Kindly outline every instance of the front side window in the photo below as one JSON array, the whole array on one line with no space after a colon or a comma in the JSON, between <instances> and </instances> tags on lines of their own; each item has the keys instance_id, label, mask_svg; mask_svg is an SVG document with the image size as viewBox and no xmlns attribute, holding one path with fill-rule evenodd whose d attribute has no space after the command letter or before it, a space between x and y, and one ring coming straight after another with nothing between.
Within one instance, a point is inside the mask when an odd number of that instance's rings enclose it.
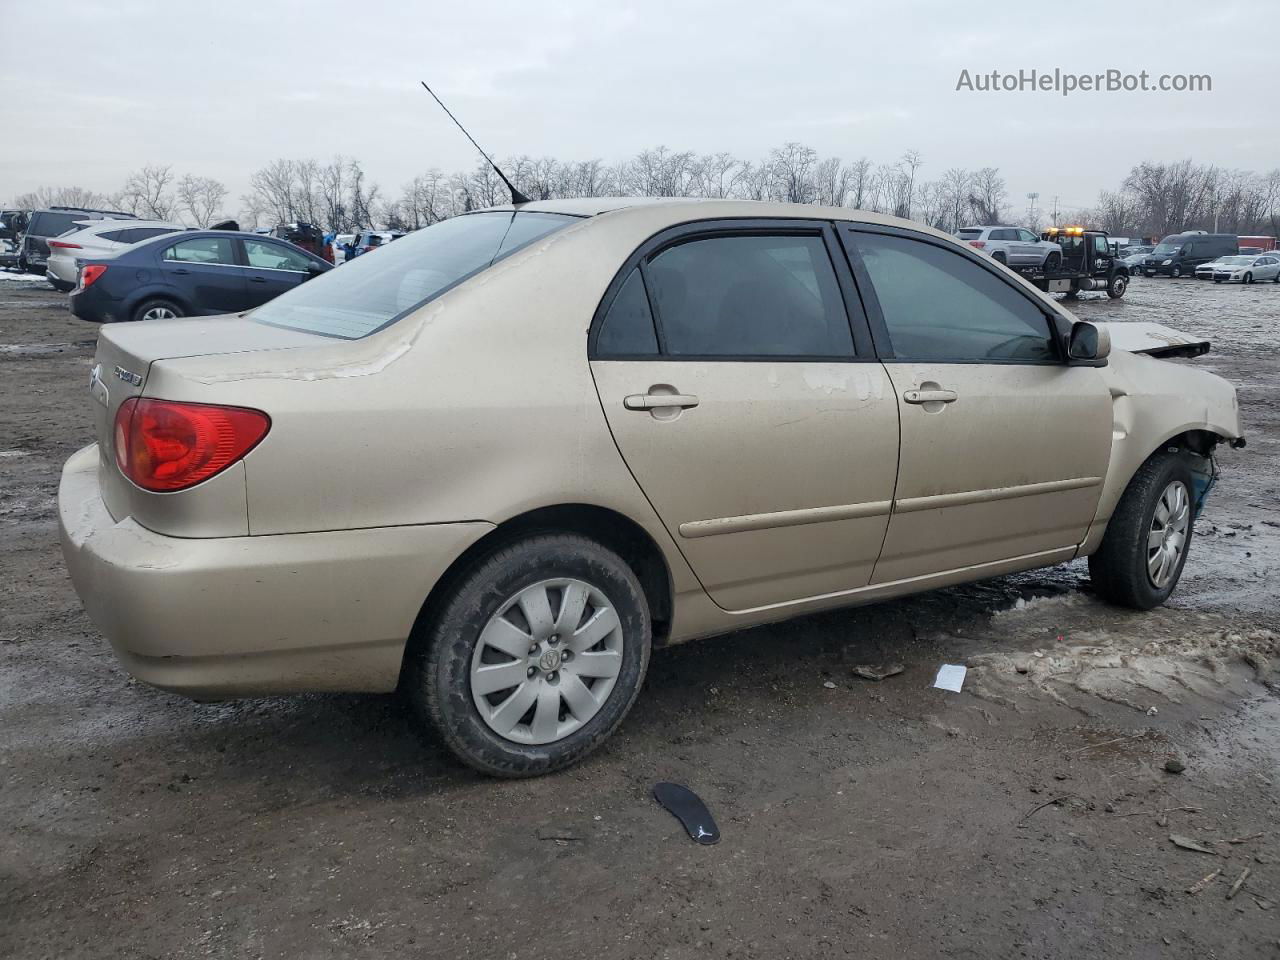
<instances>
[{"instance_id":1,"label":"front side window","mask_svg":"<svg viewBox=\"0 0 1280 960\"><path fill-rule=\"evenodd\" d=\"M246 239L244 243L248 264L254 268L280 270L304 273L308 271L310 260L299 252L268 241Z\"/></svg>"},{"instance_id":2,"label":"front side window","mask_svg":"<svg viewBox=\"0 0 1280 960\"><path fill-rule=\"evenodd\" d=\"M163 260L187 263L202 264L236 265L230 237L205 237L181 241L166 249L163 255Z\"/></svg>"},{"instance_id":3,"label":"front side window","mask_svg":"<svg viewBox=\"0 0 1280 960\"><path fill-rule=\"evenodd\" d=\"M649 263L646 277L658 317L665 353L672 355L734 357L852 357L853 351L851 332L836 277L821 234L717 236L681 242L658 253Z\"/></svg>"},{"instance_id":4,"label":"front side window","mask_svg":"<svg viewBox=\"0 0 1280 960\"><path fill-rule=\"evenodd\" d=\"M865 233L857 234L856 245L877 297L896 359L963 362L1044 362L1056 360L1046 315L1032 302L989 271L960 254L931 243L899 236Z\"/></svg>"},{"instance_id":5,"label":"front side window","mask_svg":"<svg viewBox=\"0 0 1280 960\"><path fill-rule=\"evenodd\" d=\"M581 220L576 217L552 213L493 211L455 217L417 231L367 256L363 255L298 286L254 310L252 318L267 324L346 339L357 339L377 331L524 246Z\"/></svg>"},{"instance_id":6,"label":"front side window","mask_svg":"<svg viewBox=\"0 0 1280 960\"><path fill-rule=\"evenodd\" d=\"M1023 229L1019 231L1019 237L1024 242L1037 242L1037 237L1028 230Z\"/></svg>"},{"instance_id":7,"label":"front side window","mask_svg":"<svg viewBox=\"0 0 1280 960\"><path fill-rule=\"evenodd\" d=\"M1094 244L1095 252L1099 254L1106 255L1110 255L1110 248L1107 238L1102 236L1094 236Z\"/></svg>"}]
</instances>

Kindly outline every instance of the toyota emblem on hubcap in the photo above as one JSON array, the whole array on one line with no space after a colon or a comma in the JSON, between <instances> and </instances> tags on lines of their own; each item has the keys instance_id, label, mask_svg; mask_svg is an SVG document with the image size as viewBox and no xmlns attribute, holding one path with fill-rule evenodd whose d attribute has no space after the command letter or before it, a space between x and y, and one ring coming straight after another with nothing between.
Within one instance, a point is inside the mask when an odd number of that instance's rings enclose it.
<instances>
[{"instance_id":1,"label":"toyota emblem on hubcap","mask_svg":"<svg viewBox=\"0 0 1280 960\"><path fill-rule=\"evenodd\" d=\"M543 671L550 672L558 669L561 661L561 653L557 650L548 650L543 653L538 662L540 667Z\"/></svg>"}]
</instances>

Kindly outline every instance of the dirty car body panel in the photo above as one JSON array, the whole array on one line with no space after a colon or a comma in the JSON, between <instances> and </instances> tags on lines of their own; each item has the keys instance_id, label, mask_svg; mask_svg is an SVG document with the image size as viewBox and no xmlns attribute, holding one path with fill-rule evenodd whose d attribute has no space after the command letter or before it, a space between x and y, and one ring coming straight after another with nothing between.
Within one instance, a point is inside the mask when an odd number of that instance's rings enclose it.
<instances>
[{"instance_id":1,"label":"dirty car body panel","mask_svg":"<svg viewBox=\"0 0 1280 960\"><path fill-rule=\"evenodd\" d=\"M1121 350L1084 364L1066 356L1073 318L1055 301L952 238L914 223L848 209L722 201L573 200L480 211L408 236L242 316L104 326L88 401L96 410L99 441L67 462L59 498L64 553L78 593L131 672L152 684L202 698L306 690L390 690L403 681L405 656L452 588L496 549L573 517L572 534L626 530L624 555L642 586L656 641L676 642L812 611L1055 563L1095 550L1132 475L1152 453L1190 432L1214 442L1241 437L1233 388L1210 373ZM134 449L121 409L147 401L256 412L270 427L249 451L189 488L157 491L127 474ZM567 603L572 581L550 589ZM573 725L569 699L558 723Z\"/></svg>"}]
</instances>

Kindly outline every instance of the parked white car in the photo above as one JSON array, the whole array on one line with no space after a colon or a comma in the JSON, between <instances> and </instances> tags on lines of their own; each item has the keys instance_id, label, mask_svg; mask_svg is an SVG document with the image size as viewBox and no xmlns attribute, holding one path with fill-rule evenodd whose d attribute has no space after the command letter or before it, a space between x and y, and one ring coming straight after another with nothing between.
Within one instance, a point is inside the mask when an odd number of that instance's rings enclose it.
<instances>
[{"instance_id":1,"label":"parked white car","mask_svg":"<svg viewBox=\"0 0 1280 960\"><path fill-rule=\"evenodd\" d=\"M64 293L74 289L78 281L79 261L113 256L130 245L167 233L185 230L184 225L162 221L124 220L96 220L86 222L85 228L48 240L49 254L45 275L52 286Z\"/></svg>"},{"instance_id":2,"label":"parked white car","mask_svg":"<svg viewBox=\"0 0 1280 960\"><path fill-rule=\"evenodd\" d=\"M990 256L997 261L1009 266L1037 266L1050 270L1055 269L1062 264L1062 251L1059 244L1044 240L1025 228L995 225L963 227L957 233L957 237Z\"/></svg>"},{"instance_id":3,"label":"parked white car","mask_svg":"<svg viewBox=\"0 0 1280 960\"><path fill-rule=\"evenodd\" d=\"M1271 252L1253 256L1237 256L1223 257L1211 264L1197 268L1196 274L1198 279L1205 267L1212 267L1211 278L1214 282L1233 281L1248 283L1269 280L1280 284L1280 255Z\"/></svg>"}]
</instances>

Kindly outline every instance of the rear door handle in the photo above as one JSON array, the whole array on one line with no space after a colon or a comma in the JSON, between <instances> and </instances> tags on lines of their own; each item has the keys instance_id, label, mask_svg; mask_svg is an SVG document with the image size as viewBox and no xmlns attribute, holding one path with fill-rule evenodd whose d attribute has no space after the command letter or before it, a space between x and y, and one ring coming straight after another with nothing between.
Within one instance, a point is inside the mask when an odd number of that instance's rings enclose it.
<instances>
[{"instance_id":1,"label":"rear door handle","mask_svg":"<svg viewBox=\"0 0 1280 960\"><path fill-rule=\"evenodd\" d=\"M938 402L945 403L950 403L958 400L958 395L955 391L943 389L915 389L906 391L903 395L904 401L911 404L922 404Z\"/></svg>"},{"instance_id":2,"label":"rear door handle","mask_svg":"<svg viewBox=\"0 0 1280 960\"><path fill-rule=\"evenodd\" d=\"M173 274L182 276L189 275L191 271L183 268L173 269Z\"/></svg>"},{"instance_id":3,"label":"rear door handle","mask_svg":"<svg viewBox=\"0 0 1280 960\"><path fill-rule=\"evenodd\" d=\"M267 282L266 278L259 276L255 276L250 278L251 282L259 283L263 283Z\"/></svg>"},{"instance_id":4,"label":"rear door handle","mask_svg":"<svg viewBox=\"0 0 1280 960\"><path fill-rule=\"evenodd\" d=\"M699 398L693 395L673 394L642 394L624 396L623 404L626 409L639 411L673 407L684 409L698 406Z\"/></svg>"}]
</instances>

